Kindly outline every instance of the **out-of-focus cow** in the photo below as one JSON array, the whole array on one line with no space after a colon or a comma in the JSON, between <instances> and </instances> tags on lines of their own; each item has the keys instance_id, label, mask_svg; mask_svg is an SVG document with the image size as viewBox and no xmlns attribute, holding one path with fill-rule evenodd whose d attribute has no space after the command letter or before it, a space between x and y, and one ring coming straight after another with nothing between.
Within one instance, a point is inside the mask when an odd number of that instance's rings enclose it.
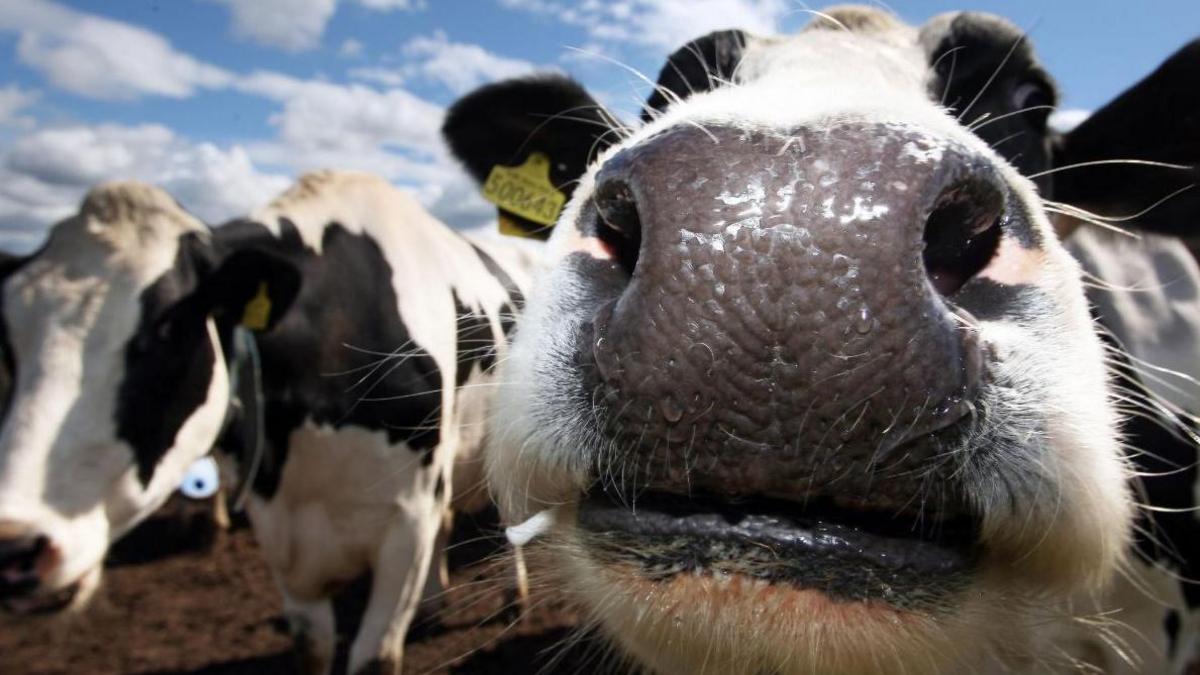
<instances>
[{"instance_id":1,"label":"out-of-focus cow","mask_svg":"<svg viewBox=\"0 0 1200 675\"><path fill-rule=\"evenodd\" d=\"M617 126L580 86L557 75L486 86L454 105L446 128L451 144L478 178L542 152L573 193L549 240L549 257L523 315L503 374L497 428L486 457L494 495L525 538L540 530L560 588L572 594L622 653L641 666L660 673L910 673L1103 671L1180 672L1195 663L1196 473L1194 438L1179 415L1116 377L1146 372L1096 330L1077 262L1055 236L1049 212L1102 222L1077 207L1137 218L1145 229L1191 228L1200 216L1196 163L1200 160L1200 41L1176 53L1157 71L1065 137L1046 128L1057 91L1022 32L1001 18L974 13L948 13L915 28L876 8L838 7L821 14L798 35L764 36L725 30L697 39L669 57L639 128ZM1195 282L1194 268L1172 280Z\"/></svg>"},{"instance_id":2,"label":"out-of-focus cow","mask_svg":"<svg viewBox=\"0 0 1200 675\"><path fill-rule=\"evenodd\" d=\"M266 208L210 231L160 190L134 182L104 185L88 193L77 215L56 225L39 252L4 263L2 304L4 354L13 382L0 435L0 604L11 614L51 612L83 604L97 585L107 546L157 507L175 489L188 465L218 442L228 463L249 482L246 509L283 595L309 673L326 672L336 648L331 594L366 571L374 572L369 602L350 652L350 672L398 672L405 633L422 595L437 589L437 573L428 574L447 501L478 493L481 473L478 455L491 369L503 352L506 332L520 303L525 255L510 247L471 241L432 218L408 195L368 175L326 172L306 175Z\"/></svg>"}]
</instances>

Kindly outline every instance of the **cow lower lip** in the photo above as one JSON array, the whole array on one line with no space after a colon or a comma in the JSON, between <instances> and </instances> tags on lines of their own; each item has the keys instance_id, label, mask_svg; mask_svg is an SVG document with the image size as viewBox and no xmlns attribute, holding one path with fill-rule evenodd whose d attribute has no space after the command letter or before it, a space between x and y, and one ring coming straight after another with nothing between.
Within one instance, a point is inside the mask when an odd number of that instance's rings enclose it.
<instances>
[{"instance_id":1,"label":"cow lower lip","mask_svg":"<svg viewBox=\"0 0 1200 675\"><path fill-rule=\"evenodd\" d=\"M805 504L768 498L741 498L687 497L658 491L638 495L635 507L612 499L602 491L593 491L580 503L578 523L591 545L638 563L644 575L663 579L683 572L736 573L770 582L823 591L831 597L848 600L882 600L906 605L934 595L940 597L962 585L977 560L977 520L962 514L931 521L926 517L838 507L831 498L812 498Z\"/></svg>"},{"instance_id":2,"label":"cow lower lip","mask_svg":"<svg viewBox=\"0 0 1200 675\"><path fill-rule=\"evenodd\" d=\"M16 616L31 616L55 614L70 606L79 592L82 584L78 582L59 590L51 592L11 598L0 600L0 608L6 613Z\"/></svg>"}]
</instances>

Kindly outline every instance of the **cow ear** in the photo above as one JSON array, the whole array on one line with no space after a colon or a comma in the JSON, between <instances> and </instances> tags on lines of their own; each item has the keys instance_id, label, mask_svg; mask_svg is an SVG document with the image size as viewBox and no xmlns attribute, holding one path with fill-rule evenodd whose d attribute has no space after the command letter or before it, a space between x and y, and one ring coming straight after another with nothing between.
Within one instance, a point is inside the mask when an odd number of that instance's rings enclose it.
<instances>
[{"instance_id":1,"label":"cow ear","mask_svg":"<svg viewBox=\"0 0 1200 675\"><path fill-rule=\"evenodd\" d=\"M648 99L642 114L643 121L650 121L656 113L663 112L673 103L686 98L693 94L712 90L732 80L735 70L741 61L748 34L740 30L723 30L713 32L688 43L670 55L660 73L654 91Z\"/></svg>"},{"instance_id":2,"label":"cow ear","mask_svg":"<svg viewBox=\"0 0 1200 675\"><path fill-rule=\"evenodd\" d=\"M0 281L4 280L20 267L29 257L23 256L16 255L0 250Z\"/></svg>"},{"instance_id":3,"label":"cow ear","mask_svg":"<svg viewBox=\"0 0 1200 675\"><path fill-rule=\"evenodd\" d=\"M503 81L483 86L460 99L449 109L442 127L442 133L454 154L480 183L485 181L494 166L520 166L533 153L542 153L552 161L551 181L559 190L570 190L597 153L615 140L611 131L622 127L580 84L562 75L542 75Z\"/></svg>"},{"instance_id":4,"label":"cow ear","mask_svg":"<svg viewBox=\"0 0 1200 675\"><path fill-rule=\"evenodd\" d=\"M540 176L544 171L549 185L563 196L553 200L561 203L569 198L578 180L598 153L617 140L622 125L576 82L562 75L541 75L489 84L466 95L451 107L442 126L443 135L453 153L479 183L483 184L497 167L537 167ZM533 228L545 234L545 228L535 224Z\"/></svg>"},{"instance_id":5,"label":"cow ear","mask_svg":"<svg viewBox=\"0 0 1200 675\"><path fill-rule=\"evenodd\" d=\"M1060 139L1054 155L1053 199L1088 209L1103 216L1127 216L1146 211L1135 219L1138 227L1171 234L1194 234L1200 215L1200 85L1200 38L1177 51L1151 74L1092 115ZM1115 160L1132 160L1179 165L1186 168L1170 168L1140 164L1107 163L1088 166L1076 165ZM1177 192L1159 205L1154 204Z\"/></svg>"},{"instance_id":6,"label":"cow ear","mask_svg":"<svg viewBox=\"0 0 1200 675\"><path fill-rule=\"evenodd\" d=\"M255 331L267 331L274 327L291 306L301 287L300 272L293 263L284 258L260 249L243 249L232 253L201 281L194 294L194 307L215 318L224 326L240 325Z\"/></svg>"}]
</instances>

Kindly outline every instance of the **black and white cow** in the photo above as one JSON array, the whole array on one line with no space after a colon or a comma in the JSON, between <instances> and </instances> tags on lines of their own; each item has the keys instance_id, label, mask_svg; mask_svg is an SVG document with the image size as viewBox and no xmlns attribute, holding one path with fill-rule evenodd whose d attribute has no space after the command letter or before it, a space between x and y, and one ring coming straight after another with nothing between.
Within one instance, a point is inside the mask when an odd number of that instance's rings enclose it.
<instances>
[{"instance_id":1,"label":"black and white cow","mask_svg":"<svg viewBox=\"0 0 1200 675\"><path fill-rule=\"evenodd\" d=\"M477 177L541 151L559 171L551 179L574 193L549 238L549 252L506 362L486 464L493 492L521 539L539 534L560 580L625 656L661 673L734 673L1181 672L1196 661L1197 540L1195 438L1177 413L1123 378L1155 371L1102 341L1091 316L1079 265L1057 238L1050 214L1094 219L1078 207L1124 217L1179 192L1138 219L1143 228L1191 227L1200 216L1200 188L1177 192L1196 181L1200 147L1199 41L1067 136L1046 128L1056 89L1020 30L1000 18L974 13L945 14L913 28L874 8L840 7L820 15L798 35L765 37L734 30L705 35L672 54L638 128L620 128L579 85L556 75L486 86L455 104L444 127L450 144ZM1162 351L1196 354L1186 330L1163 335ZM1196 270L1168 276L1185 297ZM1156 161L1176 166L1092 164L1111 159ZM1194 325L1195 303L1166 309ZM1161 261L1147 243L1138 259Z\"/></svg>"},{"instance_id":2,"label":"black and white cow","mask_svg":"<svg viewBox=\"0 0 1200 675\"><path fill-rule=\"evenodd\" d=\"M412 197L369 175L330 172L310 174L259 212L210 231L159 189L131 182L100 186L86 196L78 215L56 225L41 251L7 264L3 284L4 353L15 376L0 441L0 602L9 613L25 614L81 605L96 587L106 548L172 493L187 466L217 442L252 483L246 507L257 538L284 595L286 612L300 639L307 672L326 672L336 648L331 594L366 571L374 571L369 601L349 657L350 672L398 672L406 630L426 586L437 533L451 493L482 482L479 457L488 380L521 297L526 255L511 247L470 241L432 218ZM254 453L257 419L248 403L231 408L229 361L239 323L255 329L261 376L263 450Z\"/></svg>"}]
</instances>

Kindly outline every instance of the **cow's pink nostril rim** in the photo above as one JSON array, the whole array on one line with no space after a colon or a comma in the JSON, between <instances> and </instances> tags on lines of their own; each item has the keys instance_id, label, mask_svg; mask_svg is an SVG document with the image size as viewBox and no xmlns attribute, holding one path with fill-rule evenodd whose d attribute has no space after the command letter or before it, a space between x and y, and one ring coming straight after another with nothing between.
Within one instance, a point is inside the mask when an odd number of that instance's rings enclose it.
<instances>
[{"instance_id":1,"label":"cow's pink nostril rim","mask_svg":"<svg viewBox=\"0 0 1200 675\"><path fill-rule=\"evenodd\" d=\"M1002 190L990 180L973 177L949 186L940 193L925 222L923 259L927 275L933 287L943 296L951 296L986 267L999 246L1006 201Z\"/></svg>"},{"instance_id":2,"label":"cow's pink nostril rim","mask_svg":"<svg viewBox=\"0 0 1200 675\"><path fill-rule=\"evenodd\" d=\"M596 210L596 235L608 247L614 258L627 274L632 275L637 264L642 236L642 226L633 189L625 178L601 171L593 197Z\"/></svg>"}]
</instances>

